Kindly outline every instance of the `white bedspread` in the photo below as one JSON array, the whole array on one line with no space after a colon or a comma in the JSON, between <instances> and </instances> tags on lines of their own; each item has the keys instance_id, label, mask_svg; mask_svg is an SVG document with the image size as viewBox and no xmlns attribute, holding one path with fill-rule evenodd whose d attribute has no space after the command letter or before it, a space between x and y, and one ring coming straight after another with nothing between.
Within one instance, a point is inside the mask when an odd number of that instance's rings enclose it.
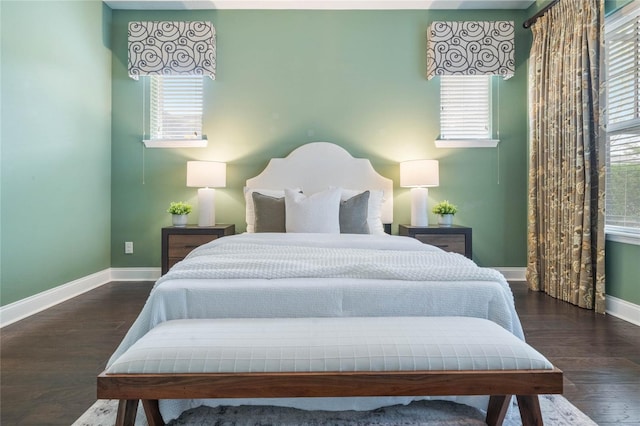
<instances>
[{"instance_id":1,"label":"white bedspread","mask_svg":"<svg viewBox=\"0 0 640 426\"><path fill-rule=\"evenodd\" d=\"M137 340L156 325L168 320L188 318L384 316L468 316L490 319L524 340L524 336L515 308L511 291L504 277L495 270L477 267L472 261L460 255L449 253L407 237L363 235L293 234L242 234L215 240L195 250L184 260L176 265L156 283L141 313L110 360L109 365ZM395 403L407 403L416 398L299 398L285 400L217 401L216 404L254 403L324 409L368 409ZM165 421L176 417L185 409L199 405L203 401L171 401L160 404Z\"/></svg>"},{"instance_id":2,"label":"white bedspread","mask_svg":"<svg viewBox=\"0 0 640 426\"><path fill-rule=\"evenodd\" d=\"M175 265L169 273L162 278L160 282L178 279L275 279L298 278L344 278L417 281L465 281L476 280L504 282L502 275L493 269L481 268L464 256L445 252L441 250L429 250L413 244L404 249L393 249L307 246L299 243L295 245L270 244L262 242L237 241L226 238L217 240L193 252L183 261Z\"/></svg>"}]
</instances>

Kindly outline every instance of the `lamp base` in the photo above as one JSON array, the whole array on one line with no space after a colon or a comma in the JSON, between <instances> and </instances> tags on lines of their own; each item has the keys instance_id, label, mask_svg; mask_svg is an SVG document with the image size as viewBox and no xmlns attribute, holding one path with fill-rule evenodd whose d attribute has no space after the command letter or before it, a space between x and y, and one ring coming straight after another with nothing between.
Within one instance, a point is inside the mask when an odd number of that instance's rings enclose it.
<instances>
[{"instance_id":1,"label":"lamp base","mask_svg":"<svg viewBox=\"0 0 640 426\"><path fill-rule=\"evenodd\" d=\"M411 189L411 226L428 226L428 188L416 187Z\"/></svg>"},{"instance_id":2,"label":"lamp base","mask_svg":"<svg viewBox=\"0 0 640 426\"><path fill-rule=\"evenodd\" d=\"M215 189L211 188L199 188L198 191L198 207L199 211L198 226L204 227L209 226L215 226L215 207L214 203L215 197Z\"/></svg>"}]
</instances>

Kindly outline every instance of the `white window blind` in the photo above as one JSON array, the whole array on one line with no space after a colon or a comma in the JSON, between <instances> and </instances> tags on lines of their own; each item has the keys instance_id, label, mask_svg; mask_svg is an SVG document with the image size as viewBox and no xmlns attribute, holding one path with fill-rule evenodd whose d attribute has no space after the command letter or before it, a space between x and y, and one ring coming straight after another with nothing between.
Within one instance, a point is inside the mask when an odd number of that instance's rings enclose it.
<instances>
[{"instance_id":1,"label":"white window blind","mask_svg":"<svg viewBox=\"0 0 640 426\"><path fill-rule=\"evenodd\" d=\"M202 139L203 93L203 76L198 76L167 75L163 76L151 76L150 89L150 132L152 140L171 140L176 141L194 139Z\"/></svg>"},{"instance_id":2,"label":"white window blind","mask_svg":"<svg viewBox=\"0 0 640 426\"><path fill-rule=\"evenodd\" d=\"M440 114L440 139L461 139L465 140L476 139L491 139L491 133L490 76L470 76L456 75L452 76L440 76L441 89L440 98L441 103Z\"/></svg>"},{"instance_id":3,"label":"white window blind","mask_svg":"<svg viewBox=\"0 0 640 426\"><path fill-rule=\"evenodd\" d=\"M610 16L605 23L606 61L605 65L607 86L606 99L607 121L607 160L606 219L607 231L640 234L640 3L635 2Z\"/></svg>"}]
</instances>

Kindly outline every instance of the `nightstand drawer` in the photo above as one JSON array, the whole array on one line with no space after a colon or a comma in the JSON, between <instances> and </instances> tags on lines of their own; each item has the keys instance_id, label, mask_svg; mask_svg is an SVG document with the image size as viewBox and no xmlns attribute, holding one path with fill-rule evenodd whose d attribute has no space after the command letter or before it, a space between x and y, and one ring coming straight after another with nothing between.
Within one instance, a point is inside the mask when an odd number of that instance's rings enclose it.
<instances>
[{"instance_id":1,"label":"nightstand drawer","mask_svg":"<svg viewBox=\"0 0 640 426\"><path fill-rule=\"evenodd\" d=\"M194 249L206 243L225 236L235 234L235 225L231 224L218 224L210 227L202 227L191 225L180 227L175 226L162 228L162 242L161 271L163 275L174 265L183 259Z\"/></svg>"},{"instance_id":2,"label":"nightstand drawer","mask_svg":"<svg viewBox=\"0 0 640 426\"><path fill-rule=\"evenodd\" d=\"M399 224L399 235L414 238L423 243L435 246L447 251L461 254L471 259L472 257L472 228L457 225L447 226L415 226Z\"/></svg>"},{"instance_id":3,"label":"nightstand drawer","mask_svg":"<svg viewBox=\"0 0 640 426\"><path fill-rule=\"evenodd\" d=\"M168 236L168 254L169 258L183 258L194 249L201 245L214 240L218 238L218 235L185 235L176 234Z\"/></svg>"},{"instance_id":4,"label":"nightstand drawer","mask_svg":"<svg viewBox=\"0 0 640 426\"><path fill-rule=\"evenodd\" d=\"M417 233L413 237L415 238L423 243L433 245L446 251L453 252L465 255L465 244L466 240L465 235L461 234L442 235L430 234L423 234Z\"/></svg>"}]
</instances>

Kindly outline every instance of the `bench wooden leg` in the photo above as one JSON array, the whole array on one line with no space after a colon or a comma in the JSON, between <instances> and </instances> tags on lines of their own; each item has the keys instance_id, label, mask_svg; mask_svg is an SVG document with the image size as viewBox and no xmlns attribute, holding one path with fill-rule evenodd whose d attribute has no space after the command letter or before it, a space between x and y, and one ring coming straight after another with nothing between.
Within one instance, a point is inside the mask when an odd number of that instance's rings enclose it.
<instances>
[{"instance_id":1,"label":"bench wooden leg","mask_svg":"<svg viewBox=\"0 0 640 426\"><path fill-rule=\"evenodd\" d=\"M146 417L148 425L151 426L164 426L165 424L159 410L159 404L158 400L142 400L142 402Z\"/></svg>"},{"instance_id":2,"label":"bench wooden leg","mask_svg":"<svg viewBox=\"0 0 640 426\"><path fill-rule=\"evenodd\" d=\"M543 421L540 406L539 399L537 395L518 395L517 398L518 403L523 426L543 426Z\"/></svg>"},{"instance_id":3,"label":"bench wooden leg","mask_svg":"<svg viewBox=\"0 0 640 426\"><path fill-rule=\"evenodd\" d=\"M504 420L511 400L512 395L492 395L490 398L487 411L486 421L487 425L492 426L501 426Z\"/></svg>"},{"instance_id":4,"label":"bench wooden leg","mask_svg":"<svg viewBox=\"0 0 640 426\"><path fill-rule=\"evenodd\" d=\"M138 400L120 400L119 402L116 421L115 426L134 426L137 410L138 404Z\"/></svg>"}]
</instances>

